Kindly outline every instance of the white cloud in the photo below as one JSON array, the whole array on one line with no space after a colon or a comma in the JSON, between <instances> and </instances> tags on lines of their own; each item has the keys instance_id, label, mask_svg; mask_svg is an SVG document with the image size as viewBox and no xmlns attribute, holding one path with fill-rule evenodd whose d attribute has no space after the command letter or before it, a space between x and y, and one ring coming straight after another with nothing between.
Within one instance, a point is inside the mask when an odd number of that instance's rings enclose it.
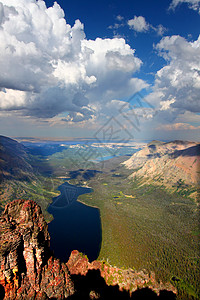
<instances>
[{"instance_id":1,"label":"white cloud","mask_svg":"<svg viewBox=\"0 0 200 300\"><path fill-rule=\"evenodd\" d=\"M181 36L164 37L156 47L160 56L161 55L169 63L157 72L155 82L153 89L153 93L147 96L147 100L155 106L157 110L162 110L166 118L176 118L178 114L182 114L186 111L193 113L200 112L200 36L195 42L189 42Z\"/></svg>"},{"instance_id":2,"label":"white cloud","mask_svg":"<svg viewBox=\"0 0 200 300\"><path fill-rule=\"evenodd\" d=\"M199 124L200 126L200 115L198 114L193 113L188 111L183 112L185 113L179 115L178 117L177 115L176 122L181 123L189 122L196 125L196 124L198 125Z\"/></svg>"},{"instance_id":3,"label":"white cloud","mask_svg":"<svg viewBox=\"0 0 200 300\"><path fill-rule=\"evenodd\" d=\"M199 15L200 13L200 0L173 0L170 5L170 9L175 9L178 5L183 3L187 3L190 9L192 9L198 11Z\"/></svg>"},{"instance_id":4,"label":"white cloud","mask_svg":"<svg viewBox=\"0 0 200 300\"><path fill-rule=\"evenodd\" d=\"M127 25L128 23L129 28L137 32L149 32L147 31L151 30L155 31L159 36L162 36L167 30L163 25L159 24L159 25L155 27L147 22L143 16L138 16L140 17L134 16L134 18L129 20L128 19Z\"/></svg>"},{"instance_id":5,"label":"white cloud","mask_svg":"<svg viewBox=\"0 0 200 300\"><path fill-rule=\"evenodd\" d=\"M69 112L70 118L75 121L92 118L97 114L95 107L103 109L105 104L120 97L127 97L148 85L140 79L133 78L134 72L138 71L142 63L135 55L133 51L123 38L87 40L84 31L84 26L78 19L72 27L65 22L63 9L55 2L52 7L47 8L43 0L1 0L0 5L0 90L0 110L20 110L25 115L43 118L50 118L62 113Z\"/></svg>"},{"instance_id":6,"label":"white cloud","mask_svg":"<svg viewBox=\"0 0 200 300\"><path fill-rule=\"evenodd\" d=\"M172 131L187 130L185 131L192 130L199 130L200 128L200 126L198 126L196 127L187 123L175 123L173 124L169 124L161 125L156 129L159 130Z\"/></svg>"},{"instance_id":7,"label":"white cloud","mask_svg":"<svg viewBox=\"0 0 200 300\"><path fill-rule=\"evenodd\" d=\"M155 32L158 32L156 33L160 36L163 36L164 34L167 30L162 24L160 24L156 27L151 26L153 27L151 28L153 28Z\"/></svg>"},{"instance_id":8,"label":"white cloud","mask_svg":"<svg viewBox=\"0 0 200 300\"><path fill-rule=\"evenodd\" d=\"M143 16L138 16L140 17L134 16L134 18L129 20L128 19L128 23L129 27L137 32L144 32L149 30L149 24L148 24Z\"/></svg>"},{"instance_id":9,"label":"white cloud","mask_svg":"<svg viewBox=\"0 0 200 300\"><path fill-rule=\"evenodd\" d=\"M8 110L11 108L15 109L16 110L20 109L20 108L24 107L24 106L26 102L26 93L22 91L9 89L4 89L4 90L0 92L0 97L1 95L0 101L2 110L3 109Z\"/></svg>"},{"instance_id":10,"label":"white cloud","mask_svg":"<svg viewBox=\"0 0 200 300\"><path fill-rule=\"evenodd\" d=\"M120 22L123 21L124 17L120 15L119 14L116 18L116 20Z\"/></svg>"},{"instance_id":11,"label":"white cloud","mask_svg":"<svg viewBox=\"0 0 200 300\"><path fill-rule=\"evenodd\" d=\"M116 18L117 23L114 23L114 25L111 25L107 28L113 30L113 33L114 37L124 37L122 36L119 34L118 33L118 29L124 27L126 24L126 22L124 22L124 17L120 15L119 14Z\"/></svg>"}]
</instances>

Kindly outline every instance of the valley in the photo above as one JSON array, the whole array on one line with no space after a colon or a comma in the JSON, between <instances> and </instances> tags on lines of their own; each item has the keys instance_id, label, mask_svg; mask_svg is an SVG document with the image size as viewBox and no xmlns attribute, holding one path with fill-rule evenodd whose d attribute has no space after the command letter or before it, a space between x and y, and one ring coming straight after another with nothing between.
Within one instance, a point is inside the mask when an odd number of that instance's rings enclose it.
<instances>
[{"instance_id":1,"label":"valley","mask_svg":"<svg viewBox=\"0 0 200 300\"><path fill-rule=\"evenodd\" d=\"M53 198L60 195L58 188L64 181L76 186L92 188L92 193L80 195L78 201L86 205L99 209L101 224L101 245L98 260L109 262L111 265L126 269L131 268L138 270L154 271L157 279L165 282L170 281L178 290L178 299L197 299L199 294L200 279L199 256L199 198L198 181L199 153L187 149L194 147L198 150L198 144L186 144L179 142L165 145L156 141L146 146L143 144L120 146L116 144L98 145L93 142L80 143L76 142L65 144L61 141L57 144L50 142L36 144L26 140L26 146L14 144L12 145L23 148L23 152L18 153L18 157L22 156L26 167L18 163L14 165L16 172L9 176L5 172L1 163L1 204L2 210L6 203L14 199L19 198L35 200L41 207L48 223L52 220L52 215L46 212ZM174 155L180 166L173 170L173 163ZM7 146L1 144L1 152L5 150L13 157ZM22 178L21 168L27 176ZM181 166L188 167L186 172ZM192 170L192 177L187 174ZM191 178L196 178L196 181L191 181ZM109 156L113 158L103 160ZM190 166L195 165L195 170ZM4 160L8 159L9 155Z\"/></svg>"},{"instance_id":2,"label":"valley","mask_svg":"<svg viewBox=\"0 0 200 300\"><path fill-rule=\"evenodd\" d=\"M93 194L79 196L79 201L99 208L102 225L102 244L99 259L107 259L111 264L126 268L131 267L137 269L141 269L154 270L157 277L165 281L174 279L180 290L180 299L184 299L189 292L191 297L196 295L199 285L199 216L196 204L193 199L182 196L175 192L171 192L164 188L151 184L144 185L140 180L131 181L127 179L128 171L123 167L118 167L113 163L104 174L90 180L88 183L94 190ZM115 167L115 173L111 172Z\"/></svg>"}]
</instances>

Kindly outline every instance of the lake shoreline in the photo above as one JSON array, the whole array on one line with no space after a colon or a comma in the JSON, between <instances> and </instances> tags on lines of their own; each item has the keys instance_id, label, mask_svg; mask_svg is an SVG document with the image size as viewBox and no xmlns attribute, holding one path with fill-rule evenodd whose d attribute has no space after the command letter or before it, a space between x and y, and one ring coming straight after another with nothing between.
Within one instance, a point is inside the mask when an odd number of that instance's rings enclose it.
<instances>
[{"instance_id":1,"label":"lake shoreline","mask_svg":"<svg viewBox=\"0 0 200 300\"><path fill-rule=\"evenodd\" d=\"M101 247L102 237L102 228L100 212L99 208L91 206L86 204L78 198L81 195L92 193L93 189L81 186L73 185L68 182L66 182L59 186L60 195L52 199L52 204L48 208L48 212L53 216L53 220L48 223L48 229L50 236L50 240L51 248L59 259L64 262L68 259L71 252L76 249L80 252L86 253L91 261L95 260L99 255Z\"/></svg>"}]
</instances>

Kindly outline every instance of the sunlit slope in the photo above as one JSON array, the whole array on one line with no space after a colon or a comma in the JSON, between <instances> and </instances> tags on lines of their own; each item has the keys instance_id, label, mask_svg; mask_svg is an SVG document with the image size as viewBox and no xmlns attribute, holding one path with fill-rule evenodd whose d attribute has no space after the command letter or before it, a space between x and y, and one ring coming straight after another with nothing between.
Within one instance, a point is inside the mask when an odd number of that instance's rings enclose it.
<instances>
[{"instance_id":1,"label":"sunlit slope","mask_svg":"<svg viewBox=\"0 0 200 300\"><path fill-rule=\"evenodd\" d=\"M137 177L144 178L145 182L149 182L153 179L155 183L163 185L167 187L174 188L180 187L184 188L188 185L196 186L199 184L200 158L200 144L192 142L174 141L169 143L153 142L148 144L145 148L138 152L132 155L132 157L123 163L129 170L133 169L134 170L130 177Z\"/></svg>"}]
</instances>

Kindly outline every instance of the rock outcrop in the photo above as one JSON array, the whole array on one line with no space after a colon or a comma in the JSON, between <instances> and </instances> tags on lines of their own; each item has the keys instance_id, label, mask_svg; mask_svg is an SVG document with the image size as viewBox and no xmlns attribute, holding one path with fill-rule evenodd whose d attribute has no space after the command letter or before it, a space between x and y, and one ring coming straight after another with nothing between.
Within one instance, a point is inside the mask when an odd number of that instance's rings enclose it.
<instances>
[{"instance_id":1,"label":"rock outcrop","mask_svg":"<svg viewBox=\"0 0 200 300\"><path fill-rule=\"evenodd\" d=\"M71 275L82 275L86 276L89 272L94 270L99 271L100 276L104 279L106 284L109 286L118 286L120 292L127 291L131 295L137 290L142 288L147 287L153 291L159 296L162 290L170 291L176 295L176 289L169 283L164 284L161 282L158 283L155 278L155 275L152 271L150 274L144 270L138 272L132 269L128 269L124 270L111 266L108 262L97 261L89 262L87 257L83 255L76 250L73 250L67 263Z\"/></svg>"},{"instance_id":2,"label":"rock outcrop","mask_svg":"<svg viewBox=\"0 0 200 300\"><path fill-rule=\"evenodd\" d=\"M110 266L109 263L98 261L89 262L86 256L80 253L76 250L72 251L69 261L65 264L53 256L49 247L50 240L47 223L45 221L40 208L34 201L24 200L15 200L7 205L0 219L0 299L10 300L55 299L109 299L114 295L116 300L117 298L126 299L130 299L131 294L138 292L139 289L145 288L157 298L157 295L161 295L164 290L174 296L177 290L170 284L164 284L156 282L154 273L150 274L144 271L136 272L131 269L127 270L120 270L119 268ZM132 299L143 299L137 297ZM175 299L173 298L163 298L166 299Z\"/></svg>"},{"instance_id":3,"label":"rock outcrop","mask_svg":"<svg viewBox=\"0 0 200 300\"><path fill-rule=\"evenodd\" d=\"M74 293L73 283L70 278L69 272L65 264L52 256L50 251L49 244L50 237L49 236L47 223L45 221L40 208L34 201L15 200L6 206L0 220L0 283L4 287L5 299L48 299L50 298L63 299Z\"/></svg>"}]
</instances>

